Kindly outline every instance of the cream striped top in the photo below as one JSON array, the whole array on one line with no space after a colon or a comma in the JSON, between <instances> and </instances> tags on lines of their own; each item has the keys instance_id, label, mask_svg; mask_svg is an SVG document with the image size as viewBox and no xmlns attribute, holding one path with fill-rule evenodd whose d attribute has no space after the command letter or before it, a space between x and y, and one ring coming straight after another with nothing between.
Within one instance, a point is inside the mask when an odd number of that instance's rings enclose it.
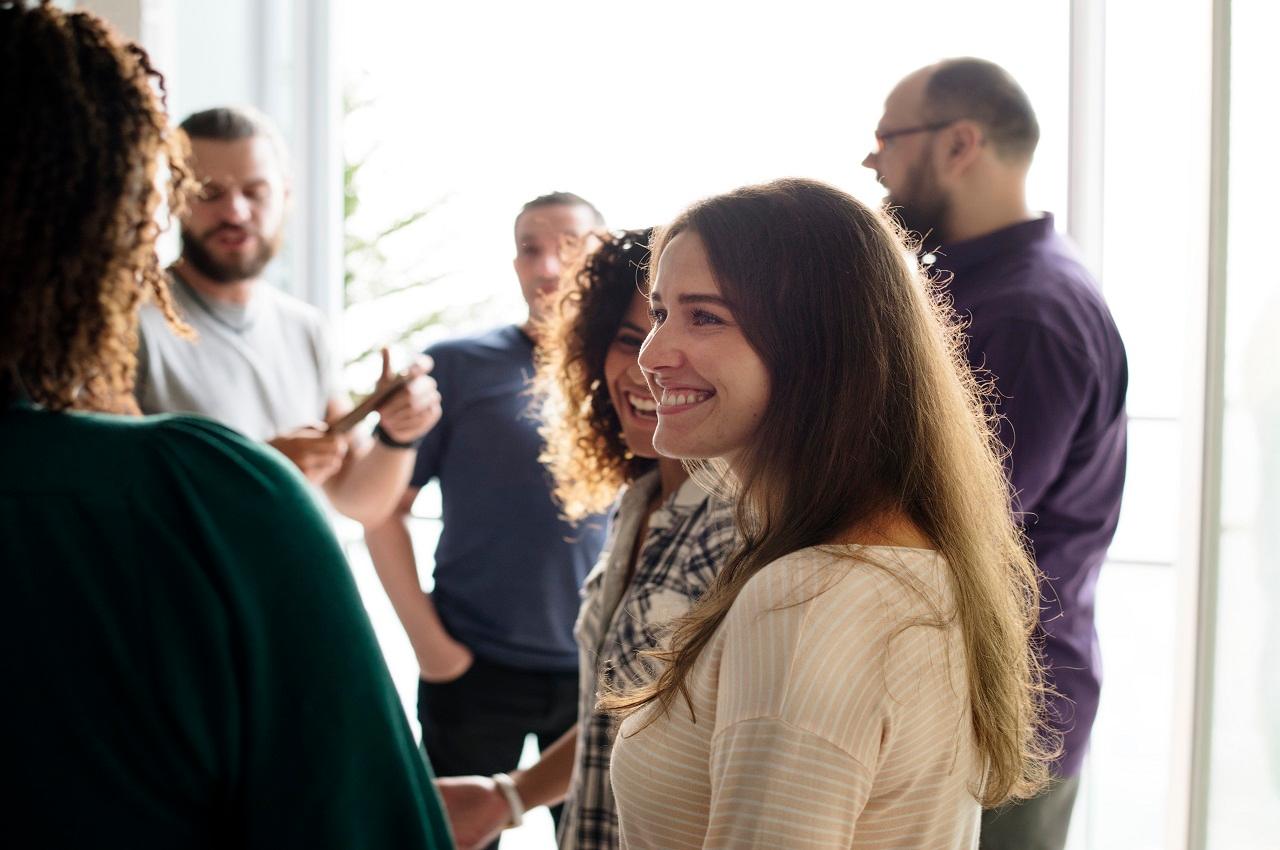
<instances>
[{"instance_id":1,"label":"cream striped top","mask_svg":"<svg viewBox=\"0 0 1280 850\"><path fill-rule=\"evenodd\" d=\"M654 706L647 706L623 722L613 751L612 780L621 820L622 846L631 850L680 850L690 848L975 848L980 812L975 796L981 776L969 718L964 649L957 629L907 625L952 609L946 562L933 550L839 546L805 549L774 562L749 581L686 681L696 715L679 696L668 713L649 724Z\"/></svg>"}]
</instances>

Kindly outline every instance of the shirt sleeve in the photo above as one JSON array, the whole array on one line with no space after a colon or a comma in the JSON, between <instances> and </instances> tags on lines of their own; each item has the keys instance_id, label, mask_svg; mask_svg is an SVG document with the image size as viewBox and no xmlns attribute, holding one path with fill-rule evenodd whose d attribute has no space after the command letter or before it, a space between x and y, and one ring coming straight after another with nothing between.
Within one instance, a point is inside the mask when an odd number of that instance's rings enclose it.
<instances>
[{"instance_id":1,"label":"shirt sleeve","mask_svg":"<svg viewBox=\"0 0 1280 850\"><path fill-rule=\"evenodd\" d=\"M341 550L300 476L254 445L211 423L182 418L168 423L170 460L178 487L203 523L189 544L210 554L209 571L225 614L229 651L200 676L232 693L208 693L229 717L209 720L226 726L219 738L227 741L228 826L238 845L251 848L450 847L451 842L429 769L418 750Z\"/></svg>"},{"instance_id":2,"label":"shirt sleeve","mask_svg":"<svg viewBox=\"0 0 1280 850\"><path fill-rule=\"evenodd\" d=\"M711 750L711 805L704 848L793 848L797 850L824 850L852 846L856 822L870 794L871 772L848 753L819 737L776 718L759 718L736 723L718 732Z\"/></svg>"},{"instance_id":3,"label":"shirt sleeve","mask_svg":"<svg viewBox=\"0 0 1280 850\"><path fill-rule=\"evenodd\" d=\"M1073 442L1097 389L1085 353L1038 324L1023 322L1005 322L996 333L971 341L971 350L979 354L979 364L994 377L997 394L998 437L1008 452L1005 461L1013 487L1015 510L1032 515L1066 465ZM1034 522L1034 516L1023 521Z\"/></svg>"},{"instance_id":4,"label":"shirt sleeve","mask_svg":"<svg viewBox=\"0 0 1280 850\"><path fill-rule=\"evenodd\" d=\"M442 415L440 420L424 437L417 450L414 467L409 486L413 488L421 488L439 475L441 461L444 455L452 428L451 401L458 399L450 378L448 356L430 347L424 353L432 357L434 364L432 374L441 396Z\"/></svg>"}]
</instances>

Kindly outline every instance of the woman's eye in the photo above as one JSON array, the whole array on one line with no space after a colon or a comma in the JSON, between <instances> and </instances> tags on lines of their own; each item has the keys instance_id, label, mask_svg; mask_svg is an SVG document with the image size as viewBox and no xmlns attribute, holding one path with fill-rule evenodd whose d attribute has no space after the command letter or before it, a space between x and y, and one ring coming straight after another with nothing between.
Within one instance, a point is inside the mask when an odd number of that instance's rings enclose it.
<instances>
[{"instance_id":1,"label":"woman's eye","mask_svg":"<svg viewBox=\"0 0 1280 850\"><path fill-rule=\"evenodd\" d=\"M692 315L692 324L696 326L717 325L721 325L725 322L719 317L714 314L700 310L695 310Z\"/></svg>"},{"instance_id":2,"label":"woman's eye","mask_svg":"<svg viewBox=\"0 0 1280 850\"><path fill-rule=\"evenodd\" d=\"M651 308L649 311L649 317L653 325L656 326L661 324L665 321L667 314L666 310L658 308Z\"/></svg>"},{"instance_id":3,"label":"woman's eye","mask_svg":"<svg viewBox=\"0 0 1280 850\"><path fill-rule=\"evenodd\" d=\"M615 340L615 344L628 349L639 349L643 343L643 339L634 335L629 334L618 336Z\"/></svg>"}]
</instances>

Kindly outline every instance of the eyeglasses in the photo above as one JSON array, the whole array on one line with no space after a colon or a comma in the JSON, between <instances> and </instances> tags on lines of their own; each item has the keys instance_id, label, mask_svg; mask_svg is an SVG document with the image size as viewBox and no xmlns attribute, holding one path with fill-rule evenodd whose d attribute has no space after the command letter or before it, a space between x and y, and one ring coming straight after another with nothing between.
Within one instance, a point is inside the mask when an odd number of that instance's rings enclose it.
<instances>
[{"instance_id":1,"label":"eyeglasses","mask_svg":"<svg viewBox=\"0 0 1280 850\"><path fill-rule=\"evenodd\" d=\"M874 152L878 154L883 152L888 141L903 136L925 132L933 132L948 127L960 119L951 119L951 120L883 132L878 131L874 133L876 144Z\"/></svg>"}]
</instances>

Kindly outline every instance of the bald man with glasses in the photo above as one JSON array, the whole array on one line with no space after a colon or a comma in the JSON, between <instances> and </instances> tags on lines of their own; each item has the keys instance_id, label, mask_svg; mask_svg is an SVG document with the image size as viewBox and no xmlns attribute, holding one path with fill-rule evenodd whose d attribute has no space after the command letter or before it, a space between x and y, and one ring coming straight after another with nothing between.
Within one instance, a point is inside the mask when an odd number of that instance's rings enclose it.
<instances>
[{"instance_id":1,"label":"bald man with glasses","mask_svg":"<svg viewBox=\"0 0 1280 850\"><path fill-rule=\"evenodd\" d=\"M944 280L966 330L969 361L982 377L994 377L1000 438L1006 448L1014 502L1043 578L1041 623L1047 683L1056 691L1047 702L1046 721L1063 741L1049 790L1033 800L984 813L980 846L984 850L1062 850L1102 685L1093 605L1098 575L1117 525L1125 476L1127 363L1124 347L1097 284L1067 241L1056 232L1052 214L1031 212L1026 203L1026 179L1039 137L1038 121L1025 93L1005 70L982 59L946 60L905 77L887 98L872 151L863 162L888 190L887 202L917 239L922 262Z\"/></svg>"}]
</instances>

